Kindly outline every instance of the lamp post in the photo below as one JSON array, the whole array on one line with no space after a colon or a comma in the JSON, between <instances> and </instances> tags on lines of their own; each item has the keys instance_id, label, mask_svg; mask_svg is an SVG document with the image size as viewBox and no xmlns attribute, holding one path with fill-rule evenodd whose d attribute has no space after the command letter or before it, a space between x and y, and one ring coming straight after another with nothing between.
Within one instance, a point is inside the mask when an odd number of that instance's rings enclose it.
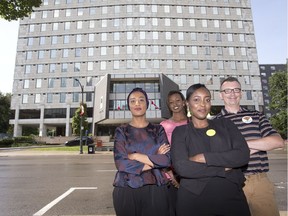
<instances>
[{"instance_id":1,"label":"lamp post","mask_svg":"<svg viewBox=\"0 0 288 216\"><path fill-rule=\"evenodd\" d=\"M80 154L83 154L83 149L82 138L83 122L83 114L85 113L81 114L80 115ZM83 103L83 87L84 89L83 84L82 86L79 80L80 79L75 78L75 79L79 84L81 88L81 92L82 96L80 109L82 109L82 106L84 110Z\"/></svg>"}]
</instances>

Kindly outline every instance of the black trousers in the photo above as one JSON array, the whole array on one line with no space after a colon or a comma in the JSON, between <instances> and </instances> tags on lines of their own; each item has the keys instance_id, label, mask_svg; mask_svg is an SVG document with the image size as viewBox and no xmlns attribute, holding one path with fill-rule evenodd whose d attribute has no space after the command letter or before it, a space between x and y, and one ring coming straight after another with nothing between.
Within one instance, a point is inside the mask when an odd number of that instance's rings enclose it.
<instances>
[{"instance_id":1,"label":"black trousers","mask_svg":"<svg viewBox=\"0 0 288 216\"><path fill-rule=\"evenodd\" d=\"M250 216L250 213L247 201L243 191L239 186L229 181L224 178L213 178L208 183L203 191L200 195L196 195L192 193L186 189L180 186L178 190L176 208L177 216Z\"/></svg>"},{"instance_id":2,"label":"black trousers","mask_svg":"<svg viewBox=\"0 0 288 216\"><path fill-rule=\"evenodd\" d=\"M115 187L113 191L113 202L115 211L117 216L169 216L169 206L168 189L166 185L164 186L151 185L147 185L140 188L135 189L128 187L123 188L119 187Z\"/></svg>"}]
</instances>

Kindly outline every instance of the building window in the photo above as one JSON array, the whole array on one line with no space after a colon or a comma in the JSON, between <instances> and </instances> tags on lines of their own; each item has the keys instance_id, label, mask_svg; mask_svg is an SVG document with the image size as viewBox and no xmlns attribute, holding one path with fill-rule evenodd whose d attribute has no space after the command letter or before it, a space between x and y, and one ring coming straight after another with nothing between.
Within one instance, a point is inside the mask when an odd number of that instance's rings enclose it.
<instances>
[{"instance_id":1,"label":"building window","mask_svg":"<svg viewBox=\"0 0 288 216\"><path fill-rule=\"evenodd\" d=\"M118 70L120 67L120 61L119 60L115 60L114 62L113 60L113 68L114 70Z\"/></svg>"},{"instance_id":2,"label":"building window","mask_svg":"<svg viewBox=\"0 0 288 216\"><path fill-rule=\"evenodd\" d=\"M77 21L77 27L75 28L79 29L82 29L83 22L81 21Z\"/></svg>"},{"instance_id":3,"label":"building window","mask_svg":"<svg viewBox=\"0 0 288 216\"><path fill-rule=\"evenodd\" d=\"M57 57L57 50L53 49L54 50L50 50L50 58L52 59Z\"/></svg>"},{"instance_id":4,"label":"building window","mask_svg":"<svg viewBox=\"0 0 288 216\"><path fill-rule=\"evenodd\" d=\"M83 12L84 14L83 9L84 8L78 8L77 11L77 16L83 16Z\"/></svg>"},{"instance_id":5,"label":"building window","mask_svg":"<svg viewBox=\"0 0 288 216\"><path fill-rule=\"evenodd\" d=\"M70 17L71 15L71 9L66 9L65 14L66 17Z\"/></svg>"},{"instance_id":6,"label":"building window","mask_svg":"<svg viewBox=\"0 0 288 216\"><path fill-rule=\"evenodd\" d=\"M62 63L61 68L61 72L67 72L68 70L68 64L66 63Z\"/></svg>"},{"instance_id":7,"label":"building window","mask_svg":"<svg viewBox=\"0 0 288 216\"><path fill-rule=\"evenodd\" d=\"M77 34L76 37L76 41L74 42L78 43L81 43L82 39L82 35Z\"/></svg>"},{"instance_id":8,"label":"building window","mask_svg":"<svg viewBox=\"0 0 288 216\"><path fill-rule=\"evenodd\" d=\"M62 53L63 58L67 58L68 57L69 51L68 49L63 49L63 55Z\"/></svg>"},{"instance_id":9,"label":"building window","mask_svg":"<svg viewBox=\"0 0 288 216\"><path fill-rule=\"evenodd\" d=\"M107 33L102 33L101 36L101 41L107 41Z\"/></svg>"},{"instance_id":10,"label":"building window","mask_svg":"<svg viewBox=\"0 0 288 216\"><path fill-rule=\"evenodd\" d=\"M192 53L193 55L197 55L198 54L197 47L198 46L192 46Z\"/></svg>"},{"instance_id":11,"label":"building window","mask_svg":"<svg viewBox=\"0 0 288 216\"><path fill-rule=\"evenodd\" d=\"M61 78L60 87L66 87L67 85L67 78L63 77Z\"/></svg>"},{"instance_id":12,"label":"building window","mask_svg":"<svg viewBox=\"0 0 288 216\"><path fill-rule=\"evenodd\" d=\"M194 6L189 6L188 11L189 9L189 13L194 14Z\"/></svg>"},{"instance_id":13,"label":"building window","mask_svg":"<svg viewBox=\"0 0 288 216\"><path fill-rule=\"evenodd\" d=\"M165 32L165 39L167 40L171 40L172 38L172 33L170 32Z\"/></svg>"},{"instance_id":14,"label":"building window","mask_svg":"<svg viewBox=\"0 0 288 216\"><path fill-rule=\"evenodd\" d=\"M92 100L92 92L87 92L86 95L86 100L87 102L91 102Z\"/></svg>"},{"instance_id":15,"label":"building window","mask_svg":"<svg viewBox=\"0 0 288 216\"><path fill-rule=\"evenodd\" d=\"M176 9L177 13L182 14L182 7L180 6L176 6Z\"/></svg>"},{"instance_id":16,"label":"building window","mask_svg":"<svg viewBox=\"0 0 288 216\"><path fill-rule=\"evenodd\" d=\"M59 10L54 10L54 17L59 17Z\"/></svg>"},{"instance_id":17,"label":"building window","mask_svg":"<svg viewBox=\"0 0 288 216\"><path fill-rule=\"evenodd\" d=\"M107 55L107 47L101 47L100 52L101 57L102 56Z\"/></svg>"},{"instance_id":18,"label":"building window","mask_svg":"<svg viewBox=\"0 0 288 216\"><path fill-rule=\"evenodd\" d=\"M59 24L57 23L53 23L52 31L53 29L53 31L57 31L58 29Z\"/></svg>"},{"instance_id":19,"label":"building window","mask_svg":"<svg viewBox=\"0 0 288 216\"><path fill-rule=\"evenodd\" d=\"M152 18L152 26L158 26L158 19L156 18Z\"/></svg>"},{"instance_id":20,"label":"building window","mask_svg":"<svg viewBox=\"0 0 288 216\"><path fill-rule=\"evenodd\" d=\"M32 51L27 51L26 56L26 60L32 59Z\"/></svg>"},{"instance_id":21,"label":"building window","mask_svg":"<svg viewBox=\"0 0 288 216\"><path fill-rule=\"evenodd\" d=\"M226 28L231 28L232 27L231 22L230 20L226 20Z\"/></svg>"},{"instance_id":22,"label":"building window","mask_svg":"<svg viewBox=\"0 0 288 216\"><path fill-rule=\"evenodd\" d=\"M219 20L214 20L214 26L215 28L219 28L220 27L220 23Z\"/></svg>"},{"instance_id":23,"label":"building window","mask_svg":"<svg viewBox=\"0 0 288 216\"><path fill-rule=\"evenodd\" d=\"M92 77L90 76L88 77L86 77L86 86L92 86Z\"/></svg>"},{"instance_id":24,"label":"building window","mask_svg":"<svg viewBox=\"0 0 288 216\"><path fill-rule=\"evenodd\" d=\"M113 51L114 56L115 55L119 55L120 53L120 47L118 46L114 46Z\"/></svg>"},{"instance_id":25,"label":"building window","mask_svg":"<svg viewBox=\"0 0 288 216\"><path fill-rule=\"evenodd\" d=\"M69 30L71 26L71 23L69 22L65 22L64 24L64 28L65 30Z\"/></svg>"},{"instance_id":26,"label":"building window","mask_svg":"<svg viewBox=\"0 0 288 216\"><path fill-rule=\"evenodd\" d=\"M54 78L48 78L48 88L54 88Z\"/></svg>"},{"instance_id":27,"label":"building window","mask_svg":"<svg viewBox=\"0 0 288 216\"><path fill-rule=\"evenodd\" d=\"M56 36L52 36L51 39L51 44L57 44L58 37Z\"/></svg>"},{"instance_id":28,"label":"building window","mask_svg":"<svg viewBox=\"0 0 288 216\"><path fill-rule=\"evenodd\" d=\"M56 64L53 63L49 65L49 73L55 73L56 68Z\"/></svg>"},{"instance_id":29,"label":"building window","mask_svg":"<svg viewBox=\"0 0 288 216\"><path fill-rule=\"evenodd\" d=\"M75 62L74 65L74 72L80 72L80 71L81 67L80 69L81 65L80 62Z\"/></svg>"},{"instance_id":30,"label":"building window","mask_svg":"<svg viewBox=\"0 0 288 216\"><path fill-rule=\"evenodd\" d=\"M25 74L31 73L31 65L25 65Z\"/></svg>"},{"instance_id":31,"label":"building window","mask_svg":"<svg viewBox=\"0 0 288 216\"><path fill-rule=\"evenodd\" d=\"M66 99L66 93L60 93L60 101L58 102L62 103L65 103Z\"/></svg>"},{"instance_id":32,"label":"building window","mask_svg":"<svg viewBox=\"0 0 288 216\"><path fill-rule=\"evenodd\" d=\"M44 65L41 64L37 65L37 73L43 73L43 66Z\"/></svg>"},{"instance_id":33,"label":"building window","mask_svg":"<svg viewBox=\"0 0 288 216\"><path fill-rule=\"evenodd\" d=\"M81 48L76 48L75 51L75 57L81 57Z\"/></svg>"},{"instance_id":34,"label":"building window","mask_svg":"<svg viewBox=\"0 0 288 216\"><path fill-rule=\"evenodd\" d=\"M42 86L42 79L36 79L36 83L35 87L37 88L41 88Z\"/></svg>"},{"instance_id":35,"label":"building window","mask_svg":"<svg viewBox=\"0 0 288 216\"><path fill-rule=\"evenodd\" d=\"M93 34L89 34L88 37L88 42L94 42L94 38L96 36Z\"/></svg>"},{"instance_id":36,"label":"building window","mask_svg":"<svg viewBox=\"0 0 288 216\"><path fill-rule=\"evenodd\" d=\"M88 71L92 71L93 69L93 62L88 62L87 69Z\"/></svg>"},{"instance_id":37,"label":"building window","mask_svg":"<svg viewBox=\"0 0 288 216\"><path fill-rule=\"evenodd\" d=\"M247 100L252 100L252 94L251 90L247 90L246 93Z\"/></svg>"},{"instance_id":38,"label":"building window","mask_svg":"<svg viewBox=\"0 0 288 216\"><path fill-rule=\"evenodd\" d=\"M22 104L27 104L28 102L28 94L23 94L22 97Z\"/></svg>"},{"instance_id":39,"label":"building window","mask_svg":"<svg viewBox=\"0 0 288 216\"><path fill-rule=\"evenodd\" d=\"M202 20L202 26L203 28L207 28L208 26L208 21L206 20Z\"/></svg>"},{"instance_id":40,"label":"building window","mask_svg":"<svg viewBox=\"0 0 288 216\"><path fill-rule=\"evenodd\" d=\"M120 39L120 33L119 32L115 32L113 33L114 39L114 41L119 41Z\"/></svg>"},{"instance_id":41,"label":"building window","mask_svg":"<svg viewBox=\"0 0 288 216\"><path fill-rule=\"evenodd\" d=\"M192 62L192 66L194 70L195 69L198 70L199 68L199 62L197 60L193 60Z\"/></svg>"},{"instance_id":42,"label":"building window","mask_svg":"<svg viewBox=\"0 0 288 216\"><path fill-rule=\"evenodd\" d=\"M53 93L47 93L47 103L52 103L53 101Z\"/></svg>"},{"instance_id":43,"label":"building window","mask_svg":"<svg viewBox=\"0 0 288 216\"><path fill-rule=\"evenodd\" d=\"M45 23L41 24L40 32L41 31L42 32L46 31L46 23Z\"/></svg>"},{"instance_id":44,"label":"building window","mask_svg":"<svg viewBox=\"0 0 288 216\"><path fill-rule=\"evenodd\" d=\"M74 98L72 98L73 102L79 102L79 93L78 92L74 92L72 97Z\"/></svg>"},{"instance_id":45,"label":"building window","mask_svg":"<svg viewBox=\"0 0 288 216\"><path fill-rule=\"evenodd\" d=\"M171 24L170 19L169 18L165 18L165 22L164 20L165 24L165 26L170 26Z\"/></svg>"},{"instance_id":46,"label":"building window","mask_svg":"<svg viewBox=\"0 0 288 216\"><path fill-rule=\"evenodd\" d=\"M35 94L35 103L40 103L41 98L41 94Z\"/></svg>"},{"instance_id":47,"label":"building window","mask_svg":"<svg viewBox=\"0 0 288 216\"><path fill-rule=\"evenodd\" d=\"M24 80L24 83L23 88L25 89L29 88L29 80Z\"/></svg>"},{"instance_id":48,"label":"building window","mask_svg":"<svg viewBox=\"0 0 288 216\"><path fill-rule=\"evenodd\" d=\"M166 68L168 69L172 69L173 68L173 64L172 60L167 60L166 63Z\"/></svg>"},{"instance_id":49,"label":"building window","mask_svg":"<svg viewBox=\"0 0 288 216\"><path fill-rule=\"evenodd\" d=\"M106 61L101 61L100 64L100 70L106 70Z\"/></svg>"},{"instance_id":50,"label":"building window","mask_svg":"<svg viewBox=\"0 0 288 216\"><path fill-rule=\"evenodd\" d=\"M44 50L39 50L38 53L38 59L43 59L44 57Z\"/></svg>"},{"instance_id":51,"label":"building window","mask_svg":"<svg viewBox=\"0 0 288 216\"><path fill-rule=\"evenodd\" d=\"M218 68L219 70L223 70L224 68L224 62L222 61L218 61Z\"/></svg>"},{"instance_id":52,"label":"building window","mask_svg":"<svg viewBox=\"0 0 288 216\"><path fill-rule=\"evenodd\" d=\"M166 13L170 13L170 9L169 5L164 5L164 12Z\"/></svg>"}]
</instances>

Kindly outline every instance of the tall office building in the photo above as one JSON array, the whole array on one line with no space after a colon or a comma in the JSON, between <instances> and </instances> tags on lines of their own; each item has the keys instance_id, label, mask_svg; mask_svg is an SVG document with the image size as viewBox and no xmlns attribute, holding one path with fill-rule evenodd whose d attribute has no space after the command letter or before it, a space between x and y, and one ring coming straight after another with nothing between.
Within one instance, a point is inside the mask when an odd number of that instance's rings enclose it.
<instances>
[{"instance_id":1,"label":"tall office building","mask_svg":"<svg viewBox=\"0 0 288 216\"><path fill-rule=\"evenodd\" d=\"M48 136L53 130L53 135L70 136L72 132L71 127L71 118L82 100L88 105L88 120L92 135L110 134L115 125L129 121L130 113L127 109L126 100L127 95L134 86L142 87L149 93L150 105L147 114L148 119L154 122L159 122L164 118L169 116L165 101L167 92L172 89L180 89L185 96L187 87L195 83L204 83L211 90L213 106L217 108L223 104L218 95L221 80L231 75L239 78L243 88L243 105L261 110L263 105L261 85L250 0L204 0L182 1L169 0L163 1L157 0L44 0L41 7L35 9L31 16L20 21L11 108L14 118L9 121L14 125L14 136L20 136L24 127L35 127L39 129L39 136ZM83 98L81 93L80 83L83 87Z\"/></svg>"},{"instance_id":2,"label":"tall office building","mask_svg":"<svg viewBox=\"0 0 288 216\"><path fill-rule=\"evenodd\" d=\"M278 72L283 72L287 71L287 65L285 64L263 64L259 65L260 68L261 80L263 92L263 98L264 106L263 111L268 118L269 118L278 111L272 110L269 107L270 101L271 103L271 98L269 95L269 78L274 74Z\"/></svg>"}]
</instances>

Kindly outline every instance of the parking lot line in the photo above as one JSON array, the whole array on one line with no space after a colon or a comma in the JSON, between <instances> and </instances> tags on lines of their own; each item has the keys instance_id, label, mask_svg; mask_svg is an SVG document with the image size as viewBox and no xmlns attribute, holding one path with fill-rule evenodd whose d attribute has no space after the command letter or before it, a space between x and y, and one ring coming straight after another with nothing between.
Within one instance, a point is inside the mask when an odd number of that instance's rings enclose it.
<instances>
[{"instance_id":1,"label":"parking lot line","mask_svg":"<svg viewBox=\"0 0 288 216\"><path fill-rule=\"evenodd\" d=\"M44 214L51 208L63 199L70 194L75 190L94 190L98 188L96 187L73 187L75 188L71 188L63 194L51 202L34 214L32 215L35 216L42 216Z\"/></svg>"}]
</instances>

